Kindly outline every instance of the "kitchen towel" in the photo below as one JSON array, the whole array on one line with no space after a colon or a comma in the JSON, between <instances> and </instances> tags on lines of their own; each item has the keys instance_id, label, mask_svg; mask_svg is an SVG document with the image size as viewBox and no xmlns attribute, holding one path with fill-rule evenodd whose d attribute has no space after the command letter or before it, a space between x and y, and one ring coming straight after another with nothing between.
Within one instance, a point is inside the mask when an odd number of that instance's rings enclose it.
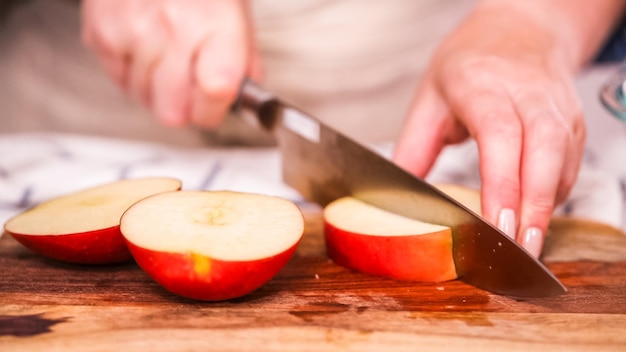
<instances>
[{"instance_id":1,"label":"kitchen towel","mask_svg":"<svg viewBox=\"0 0 626 352\"><path fill-rule=\"evenodd\" d=\"M173 177L183 181L183 189L206 190L228 190L259 193L280 196L296 202L302 202L300 195L281 181L280 156L275 148L207 148L177 147L165 144L80 135L52 133L19 133L0 135L0 223L4 224L9 217L50 198L121 179L143 177Z\"/></svg>"}]
</instances>

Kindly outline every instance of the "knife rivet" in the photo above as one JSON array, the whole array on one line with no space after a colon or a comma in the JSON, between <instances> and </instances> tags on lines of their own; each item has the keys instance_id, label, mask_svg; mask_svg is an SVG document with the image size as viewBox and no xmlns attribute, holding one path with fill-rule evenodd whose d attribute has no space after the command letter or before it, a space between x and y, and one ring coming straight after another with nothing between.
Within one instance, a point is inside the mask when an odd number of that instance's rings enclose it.
<instances>
[{"instance_id":1,"label":"knife rivet","mask_svg":"<svg viewBox=\"0 0 626 352\"><path fill-rule=\"evenodd\" d=\"M502 246L502 242L498 242L498 246L501 247Z\"/></svg>"}]
</instances>

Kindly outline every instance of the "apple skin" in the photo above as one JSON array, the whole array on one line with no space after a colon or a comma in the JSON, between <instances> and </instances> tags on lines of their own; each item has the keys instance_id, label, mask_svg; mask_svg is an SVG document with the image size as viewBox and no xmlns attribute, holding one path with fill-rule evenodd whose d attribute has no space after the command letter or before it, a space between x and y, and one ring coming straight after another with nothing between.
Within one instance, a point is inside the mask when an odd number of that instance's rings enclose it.
<instances>
[{"instance_id":1,"label":"apple skin","mask_svg":"<svg viewBox=\"0 0 626 352\"><path fill-rule=\"evenodd\" d=\"M50 258L74 264L111 264L124 262L132 259L121 232L120 217L126 209L136 202L150 195L167 191L179 191L183 185L179 180L166 177L149 177L145 178L119 180L53 198L41 203L8 220L4 226L4 231L24 246L37 253Z\"/></svg>"},{"instance_id":2,"label":"apple skin","mask_svg":"<svg viewBox=\"0 0 626 352\"><path fill-rule=\"evenodd\" d=\"M300 241L281 253L271 257L248 261L225 261L190 252L182 253L163 252L146 249L127 241L127 246L136 262L150 277L167 290L178 295L196 300L209 301L224 301L244 296L259 288L274 277L286 264L293 255Z\"/></svg>"},{"instance_id":3,"label":"apple skin","mask_svg":"<svg viewBox=\"0 0 626 352\"><path fill-rule=\"evenodd\" d=\"M452 235L450 229L433 233L401 236L376 236L359 234L340 229L325 221L324 226L325 238L328 256L338 265L354 270L373 275L401 280L431 282L439 282L452 280L458 277L456 271L452 251Z\"/></svg>"},{"instance_id":4,"label":"apple skin","mask_svg":"<svg viewBox=\"0 0 626 352\"><path fill-rule=\"evenodd\" d=\"M62 235L26 235L8 232L8 233L25 247L37 253L50 258L70 263L79 264L109 264L126 262L132 259L131 254L126 246L125 241L120 231L120 226L113 226L113 227L81 233Z\"/></svg>"}]
</instances>

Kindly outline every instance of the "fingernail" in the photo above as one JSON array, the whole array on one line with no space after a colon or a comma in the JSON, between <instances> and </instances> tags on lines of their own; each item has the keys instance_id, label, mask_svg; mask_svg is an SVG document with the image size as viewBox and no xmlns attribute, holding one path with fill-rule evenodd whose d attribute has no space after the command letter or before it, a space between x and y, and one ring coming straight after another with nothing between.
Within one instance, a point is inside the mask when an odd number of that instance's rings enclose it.
<instances>
[{"instance_id":1,"label":"fingernail","mask_svg":"<svg viewBox=\"0 0 626 352\"><path fill-rule=\"evenodd\" d=\"M515 238L516 227L515 214L513 210L508 208L501 209L499 214L497 227L501 230L511 238Z\"/></svg>"},{"instance_id":2,"label":"fingernail","mask_svg":"<svg viewBox=\"0 0 626 352\"><path fill-rule=\"evenodd\" d=\"M541 229L535 227L531 227L526 229L521 240L521 245L526 249L534 256L538 258L541 252L543 243L543 233Z\"/></svg>"}]
</instances>

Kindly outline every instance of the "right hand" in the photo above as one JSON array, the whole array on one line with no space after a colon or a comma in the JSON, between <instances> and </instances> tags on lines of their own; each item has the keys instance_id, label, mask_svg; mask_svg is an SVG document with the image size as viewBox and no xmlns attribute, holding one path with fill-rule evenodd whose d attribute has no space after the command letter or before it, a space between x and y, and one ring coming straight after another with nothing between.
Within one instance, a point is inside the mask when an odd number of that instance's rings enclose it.
<instances>
[{"instance_id":1,"label":"right hand","mask_svg":"<svg viewBox=\"0 0 626 352\"><path fill-rule=\"evenodd\" d=\"M260 60L253 41L252 28L247 2L243 0L84 0L82 7L82 35L84 43L95 52L105 69L120 86L150 109L165 125L180 126L191 124L207 128L216 128L223 120L237 96L239 87L245 76L260 80Z\"/></svg>"}]
</instances>

